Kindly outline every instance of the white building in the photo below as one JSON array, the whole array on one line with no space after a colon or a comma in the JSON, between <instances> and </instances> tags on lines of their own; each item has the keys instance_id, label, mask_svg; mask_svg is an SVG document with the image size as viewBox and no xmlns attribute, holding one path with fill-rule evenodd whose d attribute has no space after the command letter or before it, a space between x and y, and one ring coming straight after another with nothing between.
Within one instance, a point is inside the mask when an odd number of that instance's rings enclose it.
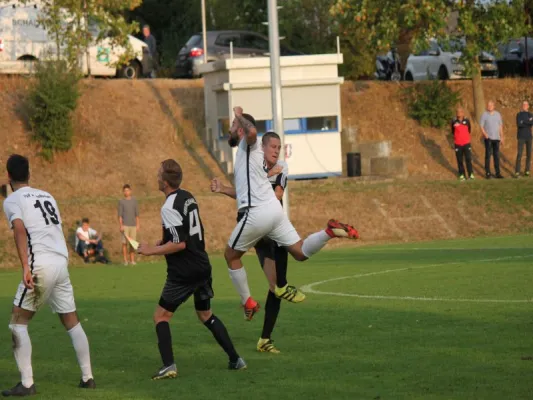
<instances>
[{"instance_id":1,"label":"white building","mask_svg":"<svg viewBox=\"0 0 533 400\"><path fill-rule=\"evenodd\" d=\"M328 54L324 55L290 56L280 58L286 153L291 179L336 176L342 175L340 86L344 80L338 76L338 65L343 62L342 54ZM233 107L242 106L245 113L250 113L256 120L259 133L264 133L272 128L272 109L270 75L270 60L267 56L262 58L230 59L202 65L200 71L204 77L204 85L206 116L206 126L204 141L228 174L233 174L233 160L237 149L231 149L227 143L229 127Z\"/></svg>"}]
</instances>

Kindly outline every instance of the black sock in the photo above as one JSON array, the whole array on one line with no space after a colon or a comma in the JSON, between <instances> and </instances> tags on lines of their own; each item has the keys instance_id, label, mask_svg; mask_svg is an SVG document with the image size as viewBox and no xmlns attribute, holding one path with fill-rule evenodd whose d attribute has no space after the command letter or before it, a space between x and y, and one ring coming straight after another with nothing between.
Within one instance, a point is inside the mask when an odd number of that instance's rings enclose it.
<instances>
[{"instance_id":1,"label":"black sock","mask_svg":"<svg viewBox=\"0 0 533 400\"><path fill-rule=\"evenodd\" d=\"M287 280L288 258L288 252L285 248L275 245L275 253L276 275L276 285L281 288L287 285Z\"/></svg>"},{"instance_id":2,"label":"black sock","mask_svg":"<svg viewBox=\"0 0 533 400\"><path fill-rule=\"evenodd\" d=\"M263 339L270 339L273 330L280 310L281 299L277 298L273 293L269 291L268 294L265 306L265 314L262 334L261 337Z\"/></svg>"},{"instance_id":3,"label":"black sock","mask_svg":"<svg viewBox=\"0 0 533 400\"><path fill-rule=\"evenodd\" d=\"M161 322L156 325L156 331L158 339L158 345L162 360L165 367L169 366L174 364L174 358L173 354L171 334L169 324L168 322Z\"/></svg>"},{"instance_id":4,"label":"black sock","mask_svg":"<svg viewBox=\"0 0 533 400\"><path fill-rule=\"evenodd\" d=\"M204 324L212 333L214 337L218 343L223 349L229 357L230 362L235 362L240 358L236 351L234 347L228 332L221 320L220 320L213 314Z\"/></svg>"}]
</instances>

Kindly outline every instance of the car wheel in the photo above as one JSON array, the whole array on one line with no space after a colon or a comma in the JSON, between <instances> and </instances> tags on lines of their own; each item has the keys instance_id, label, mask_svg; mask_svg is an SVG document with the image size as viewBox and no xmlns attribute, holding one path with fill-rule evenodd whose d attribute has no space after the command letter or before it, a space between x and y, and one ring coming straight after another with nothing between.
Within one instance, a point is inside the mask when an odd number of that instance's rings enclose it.
<instances>
[{"instance_id":1,"label":"car wheel","mask_svg":"<svg viewBox=\"0 0 533 400\"><path fill-rule=\"evenodd\" d=\"M120 68L119 72L118 74L120 78L133 80L134 79L139 79L141 74L141 68L138 62L134 61L131 61L130 63Z\"/></svg>"},{"instance_id":2,"label":"car wheel","mask_svg":"<svg viewBox=\"0 0 533 400\"><path fill-rule=\"evenodd\" d=\"M438 79L441 80L448 80L449 78L449 76L447 70L445 66L441 66L439 69L438 74Z\"/></svg>"}]
</instances>

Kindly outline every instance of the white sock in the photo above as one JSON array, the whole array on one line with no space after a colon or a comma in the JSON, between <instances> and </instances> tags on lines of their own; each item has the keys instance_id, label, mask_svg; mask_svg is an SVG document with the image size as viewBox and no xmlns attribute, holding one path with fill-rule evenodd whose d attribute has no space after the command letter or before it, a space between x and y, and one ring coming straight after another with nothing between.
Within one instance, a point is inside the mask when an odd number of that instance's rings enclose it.
<instances>
[{"instance_id":1,"label":"white sock","mask_svg":"<svg viewBox=\"0 0 533 400\"><path fill-rule=\"evenodd\" d=\"M77 357L78 362L81 369L83 382L87 382L88 380L93 378L91 366L89 346L88 340L80 322L75 327L68 331L68 333L71 338Z\"/></svg>"},{"instance_id":2,"label":"white sock","mask_svg":"<svg viewBox=\"0 0 533 400\"><path fill-rule=\"evenodd\" d=\"M309 258L321 250L331 238L326 232L325 229L321 231L310 235L304 240L302 247L302 251L305 256Z\"/></svg>"},{"instance_id":3,"label":"white sock","mask_svg":"<svg viewBox=\"0 0 533 400\"><path fill-rule=\"evenodd\" d=\"M247 275L244 266L239 269L235 270L229 269L229 274L234 286L239 294L241 298L241 302L243 306L251 295L247 279Z\"/></svg>"},{"instance_id":4,"label":"white sock","mask_svg":"<svg viewBox=\"0 0 533 400\"><path fill-rule=\"evenodd\" d=\"M24 387L29 388L34 384L32 367L31 363L32 347L27 325L10 324L9 327L12 333L14 342L14 354L17 365L21 375L21 381Z\"/></svg>"}]
</instances>

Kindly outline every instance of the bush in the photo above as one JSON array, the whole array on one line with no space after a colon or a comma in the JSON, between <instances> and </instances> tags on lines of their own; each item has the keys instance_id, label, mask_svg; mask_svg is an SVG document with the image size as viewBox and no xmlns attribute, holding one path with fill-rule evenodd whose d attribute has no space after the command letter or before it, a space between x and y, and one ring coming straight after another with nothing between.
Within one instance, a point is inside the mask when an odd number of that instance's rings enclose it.
<instances>
[{"instance_id":1,"label":"bush","mask_svg":"<svg viewBox=\"0 0 533 400\"><path fill-rule=\"evenodd\" d=\"M50 61L37 64L36 79L29 93L27 106L29 121L32 131L32 138L41 144L41 156L50 161L55 151L68 151L72 146L73 127L72 120L72 112L76 109L78 99L80 95L78 85L80 77L77 71L69 69L65 63L60 61Z\"/></svg>"},{"instance_id":2,"label":"bush","mask_svg":"<svg viewBox=\"0 0 533 400\"><path fill-rule=\"evenodd\" d=\"M445 81L434 80L429 82L416 83L404 89L404 95L408 110L408 115L424 126L443 128L449 124L454 111L454 107L459 103L460 95L449 87Z\"/></svg>"}]
</instances>

